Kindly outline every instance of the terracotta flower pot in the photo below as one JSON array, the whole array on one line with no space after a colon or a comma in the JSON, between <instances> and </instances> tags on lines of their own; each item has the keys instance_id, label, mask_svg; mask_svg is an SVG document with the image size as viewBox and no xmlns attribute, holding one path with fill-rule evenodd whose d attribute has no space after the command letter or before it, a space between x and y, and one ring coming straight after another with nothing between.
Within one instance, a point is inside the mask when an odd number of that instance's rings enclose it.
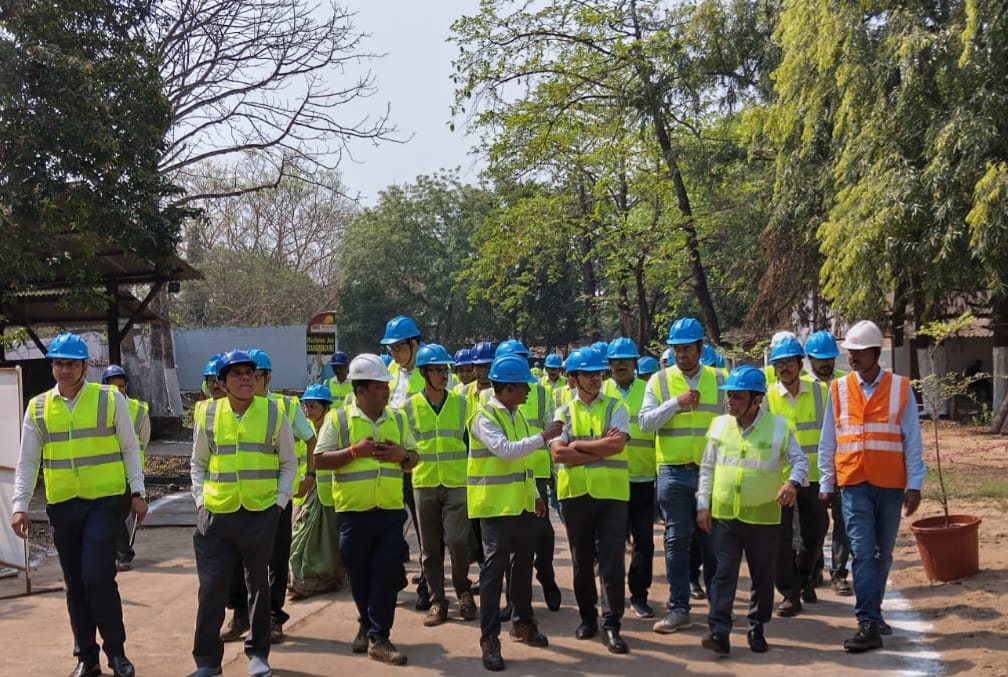
<instances>
[{"instance_id":1,"label":"terracotta flower pot","mask_svg":"<svg viewBox=\"0 0 1008 677\"><path fill-rule=\"evenodd\" d=\"M920 519L910 524L910 529L914 533L926 575L933 581L951 581L975 574L979 569L979 543L978 528L982 520L978 517L970 515L949 515L949 526L945 526L945 516L939 516Z\"/></svg>"}]
</instances>

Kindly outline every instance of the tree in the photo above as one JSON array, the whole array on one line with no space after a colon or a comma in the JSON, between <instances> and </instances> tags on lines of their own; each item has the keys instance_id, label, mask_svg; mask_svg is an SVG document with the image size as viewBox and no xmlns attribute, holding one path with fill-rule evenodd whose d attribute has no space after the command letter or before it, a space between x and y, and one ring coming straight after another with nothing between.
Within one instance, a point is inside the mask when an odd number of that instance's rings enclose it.
<instances>
[{"instance_id":1,"label":"tree","mask_svg":"<svg viewBox=\"0 0 1008 677\"><path fill-rule=\"evenodd\" d=\"M278 185L288 174L311 181L317 169L334 170L355 140L389 140L396 129L389 123L387 109L375 117L342 120L347 104L374 95L375 87L370 71L347 82L343 71L377 56L361 49L365 35L354 28L352 12L334 2L321 7L307 0L155 0L145 33L160 63L163 89L171 110L172 128L158 166L161 172L192 189L179 202L220 198ZM272 168L257 184L209 185L201 177L208 168L212 173L248 155L256 156L259 165Z\"/></svg>"},{"instance_id":2,"label":"tree","mask_svg":"<svg viewBox=\"0 0 1008 677\"><path fill-rule=\"evenodd\" d=\"M140 0L65 0L49 1L23 0L0 8L0 214L7 247L20 255L2 257L0 296L6 299L34 283L65 277L87 294L100 280L91 262L93 254L110 244L154 262L175 252L181 222L192 210L164 205L178 196L180 191L159 172L158 165L171 119L169 103L161 93L157 59L139 34L147 16L147 3Z\"/></svg>"}]
</instances>

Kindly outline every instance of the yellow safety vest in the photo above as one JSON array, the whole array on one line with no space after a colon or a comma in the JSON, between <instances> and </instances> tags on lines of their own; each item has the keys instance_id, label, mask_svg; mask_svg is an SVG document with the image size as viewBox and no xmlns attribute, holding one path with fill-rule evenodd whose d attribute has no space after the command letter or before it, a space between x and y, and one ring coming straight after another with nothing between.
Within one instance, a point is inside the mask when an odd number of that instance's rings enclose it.
<instances>
[{"instance_id":1,"label":"yellow safety vest","mask_svg":"<svg viewBox=\"0 0 1008 677\"><path fill-rule=\"evenodd\" d=\"M325 383L333 400L329 408L338 408L349 403L348 399L351 399L353 392L352 383L348 378L344 383L339 383L335 377L330 377Z\"/></svg>"},{"instance_id":2,"label":"yellow safety vest","mask_svg":"<svg viewBox=\"0 0 1008 677\"><path fill-rule=\"evenodd\" d=\"M446 390L445 400L439 412L435 413L424 393L417 393L408 399L405 409L406 418L413 433L420 459L418 465L412 470L412 483L414 487L438 487L460 488L466 486L467 445L466 440L466 425L468 414L466 399Z\"/></svg>"},{"instance_id":3,"label":"yellow safety vest","mask_svg":"<svg viewBox=\"0 0 1008 677\"><path fill-rule=\"evenodd\" d=\"M277 442L283 414L280 403L274 400L256 396L240 418L235 416L228 399L212 400L207 403L198 422L205 430L211 453L203 488L204 506L211 513L232 513L242 508L252 511L262 511L276 504L279 475L279 453Z\"/></svg>"},{"instance_id":4,"label":"yellow safety vest","mask_svg":"<svg viewBox=\"0 0 1008 677\"><path fill-rule=\"evenodd\" d=\"M343 467L333 471L333 507L336 512L360 512L378 509L398 510L403 509L403 471L400 464L392 462L381 462L370 456L355 459ZM330 425L335 425L338 433L337 442L339 449L343 449L369 437L378 442L385 442L403 446L405 437L405 423L401 412L386 407L381 422L376 425L365 417L351 414L351 405L327 412Z\"/></svg>"},{"instance_id":5,"label":"yellow safety vest","mask_svg":"<svg viewBox=\"0 0 1008 677\"><path fill-rule=\"evenodd\" d=\"M470 416L474 416L479 410L488 400L493 391L492 386L482 389L479 386L478 381L474 380L463 387L461 394L466 400L467 406Z\"/></svg>"},{"instance_id":6,"label":"yellow safety vest","mask_svg":"<svg viewBox=\"0 0 1008 677\"><path fill-rule=\"evenodd\" d=\"M718 416L710 426L709 440L716 448L711 501L711 515L718 519L734 519L751 524L779 524L781 519L780 507L775 499L782 482L781 478L789 432L789 424L785 418L764 413L746 438L742 435L735 418L729 415Z\"/></svg>"},{"instance_id":7,"label":"yellow safety vest","mask_svg":"<svg viewBox=\"0 0 1008 677\"><path fill-rule=\"evenodd\" d=\"M113 386L85 383L79 393L72 411L55 389L35 396L28 405L28 410L39 432L42 444L42 465L47 503L54 504L75 498L92 499L125 494L126 479L121 450L114 423L115 406Z\"/></svg>"},{"instance_id":8,"label":"yellow safety vest","mask_svg":"<svg viewBox=\"0 0 1008 677\"><path fill-rule=\"evenodd\" d=\"M141 469L143 469L145 462L145 445L140 436L141 428L141 423L144 417L149 417L149 404L143 401L127 397L127 402L133 427L140 449L140 455Z\"/></svg>"},{"instance_id":9,"label":"yellow safety vest","mask_svg":"<svg viewBox=\"0 0 1008 677\"><path fill-rule=\"evenodd\" d=\"M627 409L629 424L630 437L626 446L628 457L629 482L655 482L657 467L655 449L655 432L646 433L641 431L638 424L638 417L646 389L646 382L635 378L630 388L625 395L614 379L604 382L601 390L602 394L619 399Z\"/></svg>"},{"instance_id":10,"label":"yellow safety vest","mask_svg":"<svg viewBox=\"0 0 1008 677\"><path fill-rule=\"evenodd\" d=\"M767 408L770 413L786 418L795 430L796 439L809 461L808 481L819 482L818 457L818 447L825 410L825 404L827 397L827 384L807 377L801 377L801 382L807 385L807 390L800 392L793 405L790 398L779 393L776 386L767 389ZM785 475L790 471L786 464L783 471Z\"/></svg>"},{"instance_id":11,"label":"yellow safety vest","mask_svg":"<svg viewBox=\"0 0 1008 677\"><path fill-rule=\"evenodd\" d=\"M557 464L557 493L559 499L575 498L586 494L599 499L629 500L628 454L625 446L619 453L587 464L569 466ZM557 412L557 419L563 421L570 428L570 441L598 439L610 428L613 414L622 404L620 399L599 394L588 408L578 396Z\"/></svg>"},{"instance_id":12,"label":"yellow safety vest","mask_svg":"<svg viewBox=\"0 0 1008 677\"><path fill-rule=\"evenodd\" d=\"M409 374L406 390L406 400L413 394L424 391L425 381L418 367L414 367ZM394 360L389 367L389 371L392 376L392 379L389 384L390 393L394 394L397 390L399 381L402 378L403 372L402 368Z\"/></svg>"},{"instance_id":13,"label":"yellow safety vest","mask_svg":"<svg viewBox=\"0 0 1008 677\"><path fill-rule=\"evenodd\" d=\"M712 420L724 412L724 393L717 388L724 383L724 370L702 365L697 389L700 393L700 402L697 406L681 408L656 432L656 460L659 465L672 465L699 464L704 450L707 430ZM672 366L656 374L651 382L652 393L660 404L689 389L686 379L678 367Z\"/></svg>"},{"instance_id":14,"label":"yellow safety vest","mask_svg":"<svg viewBox=\"0 0 1008 677\"><path fill-rule=\"evenodd\" d=\"M524 511L534 512L536 492L533 462L531 455L515 460L505 460L493 454L473 432L473 424L478 416L484 416L497 426L510 441L518 441L530 435L527 423L520 410L516 411L513 419L497 407L488 404L481 407L469 424L470 453L467 466L467 503L469 518L484 518L519 515Z\"/></svg>"},{"instance_id":15,"label":"yellow safety vest","mask_svg":"<svg viewBox=\"0 0 1008 677\"><path fill-rule=\"evenodd\" d=\"M548 391L540 384L530 384L529 395L525 402L518 407L523 414L529 427L529 434L541 433L546 428L547 404ZM542 448L535 451L531 456L536 479L551 478L551 458L548 448L544 443Z\"/></svg>"},{"instance_id":16,"label":"yellow safety vest","mask_svg":"<svg viewBox=\"0 0 1008 677\"><path fill-rule=\"evenodd\" d=\"M553 400L554 410L559 410L560 407L571 401L577 389L568 388L565 381L562 386L558 387L552 391L551 396Z\"/></svg>"},{"instance_id":17,"label":"yellow safety vest","mask_svg":"<svg viewBox=\"0 0 1008 677\"><path fill-rule=\"evenodd\" d=\"M333 507L333 492L332 488L333 480L333 470L328 470L316 469L316 492L319 500L322 505L329 507ZM308 419L313 430L318 436L318 430L314 422L310 419Z\"/></svg>"},{"instance_id":18,"label":"yellow safety vest","mask_svg":"<svg viewBox=\"0 0 1008 677\"><path fill-rule=\"evenodd\" d=\"M281 408L281 414L286 417L293 430L294 422L300 403L299 398L278 393L270 392L267 397L278 402ZM307 471L307 442L294 438L294 449L298 464L297 472L293 481L292 489L296 494L301 479ZM304 503L305 497L292 499L295 504L300 505Z\"/></svg>"}]
</instances>

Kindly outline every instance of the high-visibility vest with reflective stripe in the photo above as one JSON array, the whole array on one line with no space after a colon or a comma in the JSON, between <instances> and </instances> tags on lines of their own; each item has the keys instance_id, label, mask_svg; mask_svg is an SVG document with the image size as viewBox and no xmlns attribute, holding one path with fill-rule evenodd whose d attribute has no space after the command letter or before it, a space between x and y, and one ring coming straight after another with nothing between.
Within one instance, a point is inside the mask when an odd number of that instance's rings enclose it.
<instances>
[{"instance_id":1,"label":"high-visibility vest with reflective stripe","mask_svg":"<svg viewBox=\"0 0 1008 677\"><path fill-rule=\"evenodd\" d=\"M619 453L585 464L570 466L557 464L557 494L559 499L575 498L586 494L601 499L629 500L629 479L627 450L625 446ZM562 407L555 416L569 426L570 441L599 439L611 426L613 413L622 403L620 399L599 394L589 407L578 397Z\"/></svg>"},{"instance_id":2,"label":"high-visibility vest with reflective stripe","mask_svg":"<svg viewBox=\"0 0 1008 677\"><path fill-rule=\"evenodd\" d=\"M422 392L425 386L425 381L418 367L414 367L410 372L406 388L405 399L408 400L410 396L416 393ZM392 375L392 379L389 383L390 394L394 394L399 386L398 384L403 375L404 371L394 360L389 366L389 370Z\"/></svg>"},{"instance_id":3,"label":"high-visibility vest with reflective stripe","mask_svg":"<svg viewBox=\"0 0 1008 677\"><path fill-rule=\"evenodd\" d=\"M481 389L477 381L475 380L463 387L461 395L465 398L470 417L475 415L484 404L488 401L490 396L493 392L492 386Z\"/></svg>"},{"instance_id":4,"label":"high-visibility vest with reflective stripe","mask_svg":"<svg viewBox=\"0 0 1008 677\"><path fill-rule=\"evenodd\" d=\"M780 506L775 500L781 485L790 425L785 418L765 412L747 436L743 436L734 417L725 414L714 419L709 432L709 440L716 450L711 499L711 515L718 519L734 519L751 524L779 524L781 520Z\"/></svg>"},{"instance_id":5,"label":"high-visibility vest with reflective stripe","mask_svg":"<svg viewBox=\"0 0 1008 677\"><path fill-rule=\"evenodd\" d=\"M339 408L348 404L353 392L352 383L348 378L345 382L341 383L334 377L330 377L325 383L333 400L329 408Z\"/></svg>"},{"instance_id":6,"label":"high-visibility vest with reflective stripe","mask_svg":"<svg viewBox=\"0 0 1008 677\"><path fill-rule=\"evenodd\" d=\"M466 439L466 427L468 412L465 399L447 390L440 412L436 413L423 392L410 397L405 408L405 414L416 442L420 460L412 472L412 483L414 487L439 487L460 488L466 485L467 448Z\"/></svg>"},{"instance_id":7,"label":"high-visibility vest with reflective stripe","mask_svg":"<svg viewBox=\"0 0 1008 677\"><path fill-rule=\"evenodd\" d=\"M681 465L700 462L706 442L706 434L711 421L724 412L724 393L717 388L724 383L724 370L702 365L697 389L700 394L700 402L697 406L680 408L656 433L656 460L659 465ZM656 374L651 383L652 393L660 404L691 388L678 367L672 366Z\"/></svg>"},{"instance_id":8,"label":"high-visibility vest with reflective stripe","mask_svg":"<svg viewBox=\"0 0 1008 677\"><path fill-rule=\"evenodd\" d=\"M143 469L145 462L145 445L140 435L142 422L145 417L149 417L149 404L143 401L127 397L127 402L132 424L140 449L140 455L141 469Z\"/></svg>"},{"instance_id":9,"label":"high-visibility vest with reflective stripe","mask_svg":"<svg viewBox=\"0 0 1008 677\"><path fill-rule=\"evenodd\" d=\"M541 433L548 423L546 419L547 413L547 391L540 383L530 384L529 395L524 403L519 406L519 410L523 413L529 428L529 434ZM545 445L531 455L535 477L541 479L551 477L551 458L548 447Z\"/></svg>"},{"instance_id":10,"label":"high-visibility vest with reflective stripe","mask_svg":"<svg viewBox=\"0 0 1008 677\"><path fill-rule=\"evenodd\" d=\"M909 379L886 370L869 399L865 399L855 372L832 382L830 386L836 424L836 442L835 467L838 486L854 485L866 481L883 488L905 488L907 480L900 419L909 397Z\"/></svg>"},{"instance_id":11,"label":"high-visibility vest with reflective stripe","mask_svg":"<svg viewBox=\"0 0 1008 677\"><path fill-rule=\"evenodd\" d=\"M517 515L525 511L534 512L536 492L533 462L530 455L514 460L506 460L496 456L473 433L476 417L484 416L497 426L509 441L519 441L531 435L521 410L515 411L513 419L504 411L492 405L484 405L470 421L469 433L470 451L467 467L467 505L469 518L484 518Z\"/></svg>"},{"instance_id":12,"label":"high-visibility vest with reflective stripe","mask_svg":"<svg viewBox=\"0 0 1008 677\"><path fill-rule=\"evenodd\" d=\"M378 509L398 510L403 509L403 471L400 464L392 462L382 462L369 456L355 459L346 465L333 471L333 507L336 512L360 512ZM364 418L350 415L350 406L328 411L327 416L338 431L338 448L343 449L369 437L377 441L404 446L405 421L401 412L385 407L383 419L376 428L372 422Z\"/></svg>"},{"instance_id":13,"label":"high-visibility vest with reflective stripe","mask_svg":"<svg viewBox=\"0 0 1008 677\"><path fill-rule=\"evenodd\" d=\"M320 503L331 508L333 505L333 495L332 491L333 477L333 470L316 469L316 492ZM313 421L308 419L313 431L318 435L318 429Z\"/></svg>"},{"instance_id":14,"label":"high-visibility vest with reflective stripe","mask_svg":"<svg viewBox=\"0 0 1008 677\"><path fill-rule=\"evenodd\" d=\"M539 379L539 383L545 387L549 395L559 388L566 386L566 381L563 377L559 377L556 381L550 381L548 375L544 375Z\"/></svg>"},{"instance_id":15,"label":"high-visibility vest with reflective stripe","mask_svg":"<svg viewBox=\"0 0 1008 677\"><path fill-rule=\"evenodd\" d=\"M93 499L124 494L126 487L125 469L114 422L115 403L112 387L86 382L79 392L72 411L54 389L33 397L27 408L39 432L42 445L42 465L47 503L54 504L74 498Z\"/></svg>"},{"instance_id":16,"label":"high-visibility vest with reflective stripe","mask_svg":"<svg viewBox=\"0 0 1008 677\"><path fill-rule=\"evenodd\" d=\"M210 513L234 513L241 507L251 511L263 511L276 503L279 477L279 456L277 441L283 414L280 403L275 400L256 396L243 414L236 418L228 398L209 401L198 424L205 429L211 453L203 488L204 505Z\"/></svg>"},{"instance_id":17,"label":"high-visibility vest with reflective stripe","mask_svg":"<svg viewBox=\"0 0 1008 677\"><path fill-rule=\"evenodd\" d=\"M769 413L785 417L795 430L795 437L809 461L808 481L819 482L818 459L818 447L825 410L827 391L826 384L807 377L801 377L802 382L807 386L807 390L799 393L793 404L790 398L779 393L776 386L768 388L766 399ZM789 466L785 465L784 474L788 474Z\"/></svg>"},{"instance_id":18,"label":"high-visibility vest with reflective stripe","mask_svg":"<svg viewBox=\"0 0 1008 677\"><path fill-rule=\"evenodd\" d=\"M630 436L626 446L630 482L642 482L655 481L656 475L655 432L646 433L641 431L638 424L638 417L646 389L646 382L635 378L625 396L616 381L612 379L605 381L601 390L602 394L620 399L627 408Z\"/></svg>"},{"instance_id":19,"label":"high-visibility vest with reflective stripe","mask_svg":"<svg viewBox=\"0 0 1008 677\"><path fill-rule=\"evenodd\" d=\"M297 411L300 407L300 402L297 397L270 392L269 398L277 401L281 408L282 415L286 417L292 428L296 417ZM298 464L297 472L294 478L292 489L296 492L299 486L301 477L307 472L307 442L294 438L294 449ZM298 505L303 504L304 498L293 500Z\"/></svg>"},{"instance_id":20,"label":"high-visibility vest with reflective stripe","mask_svg":"<svg viewBox=\"0 0 1008 677\"><path fill-rule=\"evenodd\" d=\"M562 386L555 389L551 394L553 400L554 410L558 410L562 406L570 402L574 395L577 389L569 388L565 381Z\"/></svg>"}]
</instances>

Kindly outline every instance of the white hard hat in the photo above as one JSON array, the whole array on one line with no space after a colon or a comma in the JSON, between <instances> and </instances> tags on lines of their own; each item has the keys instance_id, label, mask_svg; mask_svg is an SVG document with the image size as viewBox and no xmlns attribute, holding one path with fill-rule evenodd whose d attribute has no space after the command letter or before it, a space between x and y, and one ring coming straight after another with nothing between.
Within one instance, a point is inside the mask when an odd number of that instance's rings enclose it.
<instances>
[{"instance_id":1,"label":"white hard hat","mask_svg":"<svg viewBox=\"0 0 1008 677\"><path fill-rule=\"evenodd\" d=\"M794 332L785 330L786 331L779 331L774 334L771 339L771 346L775 346L787 339L792 339L797 340L797 337Z\"/></svg>"},{"instance_id":2,"label":"white hard hat","mask_svg":"<svg viewBox=\"0 0 1008 677\"><path fill-rule=\"evenodd\" d=\"M348 378L351 380L364 380L386 382L392 381L392 377L385 365L377 354L364 353L358 355L351 360L348 371Z\"/></svg>"},{"instance_id":3,"label":"white hard hat","mask_svg":"<svg viewBox=\"0 0 1008 677\"><path fill-rule=\"evenodd\" d=\"M847 332L843 341L840 347L846 350L861 350L874 347L881 348L883 344L883 336L881 331L875 323L866 320L862 320L853 325Z\"/></svg>"},{"instance_id":4,"label":"white hard hat","mask_svg":"<svg viewBox=\"0 0 1008 677\"><path fill-rule=\"evenodd\" d=\"M671 348L666 348L661 355L661 360L665 360L666 362L671 359L672 355L672 351Z\"/></svg>"}]
</instances>

